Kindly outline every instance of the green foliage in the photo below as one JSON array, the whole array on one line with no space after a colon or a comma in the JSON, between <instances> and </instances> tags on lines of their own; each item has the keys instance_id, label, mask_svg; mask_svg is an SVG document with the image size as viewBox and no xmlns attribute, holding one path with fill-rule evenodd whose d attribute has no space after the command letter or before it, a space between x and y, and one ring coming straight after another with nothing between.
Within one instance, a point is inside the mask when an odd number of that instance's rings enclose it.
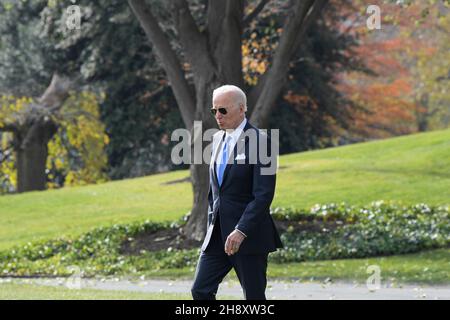
<instances>
[{"instance_id":1,"label":"green foliage","mask_svg":"<svg viewBox=\"0 0 450 320\"><path fill-rule=\"evenodd\" d=\"M280 208L274 209L272 214L276 220L289 221L293 227L300 223L315 221L320 223L341 221L335 230L308 231L292 232L290 227L282 236L285 247L270 256L270 262L279 263L344 258L357 258L413 252L432 248L447 247L450 242L450 207L428 206L424 204L409 206L401 206L391 203L378 202L368 206L351 206L344 204L331 204L314 206L310 212ZM131 240L139 234L151 232L165 228L179 228L184 220L180 220L171 224L147 221L129 224L117 225L107 228L97 228L77 238L61 238L48 241L36 241L23 246L0 252L0 272L4 275L71 275L70 266L79 266L85 276L127 274L139 274L143 272L182 268L194 268L198 258L199 250L175 250L169 249L156 252L143 252L136 256L123 255L120 250L122 242Z\"/></svg>"},{"instance_id":2,"label":"green foliage","mask_svg":"<svg viewBox=\"0 0 450 320\"><path fill-rule=\"evenodd\" d=\"M53 66L58 64L55 58L57 57L55 48L49 43L42 40L40 29L40 12L47 2L43 0L24 0L19 1L7 1L0 6L0 94L12 94L16 96L37 96L42 94L50 80L51 76L54 71Z\"/></svg>"},{"instance_id":3,"label":"green foliage","mask_svg":"<svg viewBox=\"0 0 450 320\"><path fill-rule=\"evenodd\" d=\"M450 243L450 208L442 206L432 207L422 204L411 206L403 206L382 202L376 202L366 207L349 206L344 204L331 204L313 207L308 215L295 211L277 210L274 216L300 224L308 220L316 221L320 224L324 222L333 222L337 224L336 228L331 230L324 227L319 231L287 232L281 236L286 248L271 255L272 261L280 263L313 260L349 258L358 258L383 255L401 254L442 247L447 247Z\"/></svg>"},{"instance_id":4,"label":"green foliage","mask_svg":"<svg viewBox=\"0 0 450 320\"><path fill-rule=\"evenodd\" d=\"M16 275L36 274L59 275L71 275L70 266L77 265L83 270L83 274L89 276L97 274L109 275L123 272L134 273L147 268L158 268L177 267L187 264L191 259L183 252L173 253L169 252L159 252L154 255L143 255L137 261L135 257L127 257L119 253L121 243L141 233L154 231L164 228L178 228L181 221L173 223L158 223L148 221L123 225L114 225L109 228L97 228L75 239L63 238L47 241L40 241L29 243L22 247L18 247L0 253L0 268L3 274Z\"/></svg>"},{"instance_id":5,"label":"green foliage","mask_svg":"<svg viewBox=\"0 0 450 320\"><path fill-rule=\"evenodd\" d=\"M104 147L109 143L109 139L105 132L104 124L100 121L99 108L99 97L91 92L70 93L71 94L62 108L56 113L51 116L59 128L58 132L48 144L47 173L48 187L52 188L67 185L79 185L91 183L105 182L108 178L106 174L107 158ZM6 132L1 135L0 156L0 193L15 191L16 186L16 171L14 145L14 132ZM19 129L25 123L29 104L33 102L33 98L25 97L17 98L8 94L8 96L0 96L0 128L13 124Z\"/></svg>"}]
</instances>

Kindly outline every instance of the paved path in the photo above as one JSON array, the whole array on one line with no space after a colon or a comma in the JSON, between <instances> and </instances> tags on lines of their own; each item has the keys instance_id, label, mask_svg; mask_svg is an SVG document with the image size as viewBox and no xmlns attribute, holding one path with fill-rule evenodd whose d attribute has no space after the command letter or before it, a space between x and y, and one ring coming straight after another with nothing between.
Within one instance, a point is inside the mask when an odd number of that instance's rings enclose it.
<instances>
[{"instance_id":1,"label":"paved path","mask_svg":"<svg viewBox=\"0 0 450 320\"><path fill-rule=\"evenodd\" d=\"M380 288L375 290L369 290L365 284L339 283L286 282L276 281L269 281L266 295L268 299L308 299L321 299L362 299L366 300L391 299L400 299L404 300L419 299L441 299L450 300L450 286L430 286L408 285L397 287L392 287L381 284ZM141 292L190 293L191 281L181 280L172 281L170 280L148 280L144 279L138 280L114 279L84 279L78 280L70 278L55 278L51 279L43 278L1 278L0 282L26 283L39 285L60 286L71 288L88 288L104 290L116 290ZM243 295L238 281L224 281L219 288L218 296L223 295L236 297L236 299L242 299Z\"/></svg>"}]
</instances>

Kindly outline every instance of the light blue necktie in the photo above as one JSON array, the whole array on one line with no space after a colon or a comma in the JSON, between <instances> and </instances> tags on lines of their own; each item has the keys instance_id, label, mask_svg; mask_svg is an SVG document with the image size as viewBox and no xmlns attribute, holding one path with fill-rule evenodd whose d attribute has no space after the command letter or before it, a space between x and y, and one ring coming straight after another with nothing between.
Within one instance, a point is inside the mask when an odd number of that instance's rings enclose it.
<instances>
[{"instance_id":1,"label":"light blue necktie","mask_svg":"<svg viewBox=\"0 0 450 320\"><path fill-rule=\"evenodd\" d=\"M228 158L228 147L229 141L231 137L229 136L225 139L224 143L221 160L218 168L217 175L219 186L222 184L223 176L227 164Z\"/></svg>"}]
</instances>

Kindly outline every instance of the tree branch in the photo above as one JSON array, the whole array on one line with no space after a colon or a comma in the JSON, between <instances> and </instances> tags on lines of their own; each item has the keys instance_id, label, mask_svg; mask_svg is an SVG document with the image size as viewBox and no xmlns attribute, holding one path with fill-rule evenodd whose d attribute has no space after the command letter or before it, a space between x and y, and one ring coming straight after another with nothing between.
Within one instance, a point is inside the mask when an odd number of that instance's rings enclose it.
<instances>
[{"instance_id":1,"label":"tree branch","mask_svg":"<svg viewBox=\"0 0 450 320\"><path fill-rule=\"evenodd\" d=\"M317 0L311 10L307 17L306 17L302 26L301 32L298 35L295 42L294 49L296 51L299 47L307 32L313 23L318 20L321 13L328 2L328 0Z\"/></svg>"},{"instance_id":2,"label":"tree branch","mask_svg":"<svg viewBox=\"0 0 450 320\"><path fill-rule=\"evenodd\" d=\"M243 84L242 63L242 36L243 28L242 26L244 10L244 0L227 0L225 14L222 20L222 27L221 40L218 44L215 53L215 57L221 77L226 83L236 85L242 88Z\"/></svg>"},{"instance_id":3,"label":"tree branch","mask_svg":"<svg viewBox=\"0 0 450 320\"><path fill-rule=\"evenodd\" d=\"M127 0L133 12L137 18L151 43L152 43L156 53L160 60L161 60L170 82L182 116L186 128L190 130L193 125L195 108L195 101L192 93L178 59L167 38L164 34L156 19L143 0Z\"/></svg>"},{"instance_id":4,"label":"tree branch","mask_svg":"<svg viewBox=\"0 0 450 320\"><path fill-rule=\"evenodd\" d=\"M209 45L211 52L214 52L219 42L222 29L222 22L224 18L224 13L226 10L226 1L224 0L219 1L215 0L209 0L208 4L207 15L207 20L206 24L208 33Z\"/></svg>"},{"instance_id":5,"label":"tree branch","mask_svg":"<svg viewBox=\"0 0 450 320\"><path fill-rule=\"evenodd\" d=\"M162 85L152 91L146 91L139 99L141 103L147 103L159 95L164 92L164 91L167 87L166 85Z\"/></svg>"},{"instance_id":6,"label":"tree branch","mask_svg":"<svg viewBox=\"0 0 450 320\"><path fill-rule=\"evenodd\" d=\"M256 104L263 90L268 76L268 72L267 71L259 77L257 83L250 91L247 98L248 109L248 113L250 117L251 116L256 106Z\"/></svg>"},{"instance_id":7,"label":"tree branch","mask_svg":"<svg viewBox=\"0 0 450 320\"><path fill-rule=\"evenodd\" d=\"M25 133L25 135L19 147L20 149L25 150L35 136L41 126L41 123L35 122L37 123L32 124Z\"/></svg>"},{"instance_id":8,"label":"tree branch","mask_svg":"<svg viewBox=\"0 0 450 320\"><path fill-rule=\"evenodd\" d=\"M212 76L211 71L215 69L209 53L206 36L200 32L196 23L192 15L186 0L172 0L173 9L172 12L176 28L182 45L186 52L186 56L192 65L195 71L194 76L200 75L207 78Z\"/></svg>"},{"instance_id":9,"label":"tree branch","mask_svg":"<svg viewBox=\"0 0 450 320\"><path fill-rule=\"evenodd\" d=\"M260 86L256 86L253 90L259 90L259 94L251 116L251 122L260 127L267 125L268 118L269 114L285 83L287 74L289 70L289 63L291 59L304 37L307 29L317 18L329 0L306 0L304 1L296 1L292 13L288 16L283 28L283 32L271 66L267 72L266 80ZM256 95L251 93L252 97Z\"/></svg>"},{"instance_id":10,"label":"tree branch","mask_svg":"<svg viewBox=\"0 0 450 320\"><path fill-rule=\"evenodd\" d=\"M8 123L6 124L0 124L0 132L12 132L14 133L18 131L19 129L17 125L16 124Z\"/></svg>"},{"instance_id":11,"label":"tree branch","mask_svg":"<svg viewBox=\"0 0 450 320\"><path fill-rule=\"evenodd\" d=\"M57 73L54 73L50 84L47 88L43 95L38 99L39 104L44 107L48 108L52 112L57 111L62 105L69 95L69 91L72 86L72 82L68 78L59 76Z\"/></svg>"},{"instance_id":12,"label":"tree branch","mask_svg":"<svg viewBox=\"0 0 450 320\"><path fill-rule=\"evenodd\" d=\"M4 150L0 150L0 164L7 160L11 157L12 153L11 151L13 151L14 147L11 143L10 145L5 148Z\"/></svg>"},{"instance_id":13,"label":"tree branch","mask_svg":"<svg viewBox=\"0 0 450 320\"><path fill-rule=\"evenodd\" d=\"M261 0L259 3L252 12L247 15L243 20L243 28L245 28L249 26L251 22L255 19L264 8L265 6L269 1L270 0Z\"/></svg>"}]
</instances>

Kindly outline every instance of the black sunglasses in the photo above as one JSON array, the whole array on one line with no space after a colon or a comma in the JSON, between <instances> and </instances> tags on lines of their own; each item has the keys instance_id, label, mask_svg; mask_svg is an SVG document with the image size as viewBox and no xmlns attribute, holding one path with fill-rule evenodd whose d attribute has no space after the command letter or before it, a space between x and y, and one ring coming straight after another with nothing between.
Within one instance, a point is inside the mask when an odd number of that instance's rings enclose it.
<instances>
[{"instance_id":1,"label":"black sunglasses","mask_svg":"<svg viewBox=\"0 0 450 320\"><path fill-rule=\"evenodd\" d=\"M221 114L226 115L227 113L227 109L222 107L217 109L213 108L210 109L212 114L215 116L218 110Z\"/></svg>"}]
</instances>

